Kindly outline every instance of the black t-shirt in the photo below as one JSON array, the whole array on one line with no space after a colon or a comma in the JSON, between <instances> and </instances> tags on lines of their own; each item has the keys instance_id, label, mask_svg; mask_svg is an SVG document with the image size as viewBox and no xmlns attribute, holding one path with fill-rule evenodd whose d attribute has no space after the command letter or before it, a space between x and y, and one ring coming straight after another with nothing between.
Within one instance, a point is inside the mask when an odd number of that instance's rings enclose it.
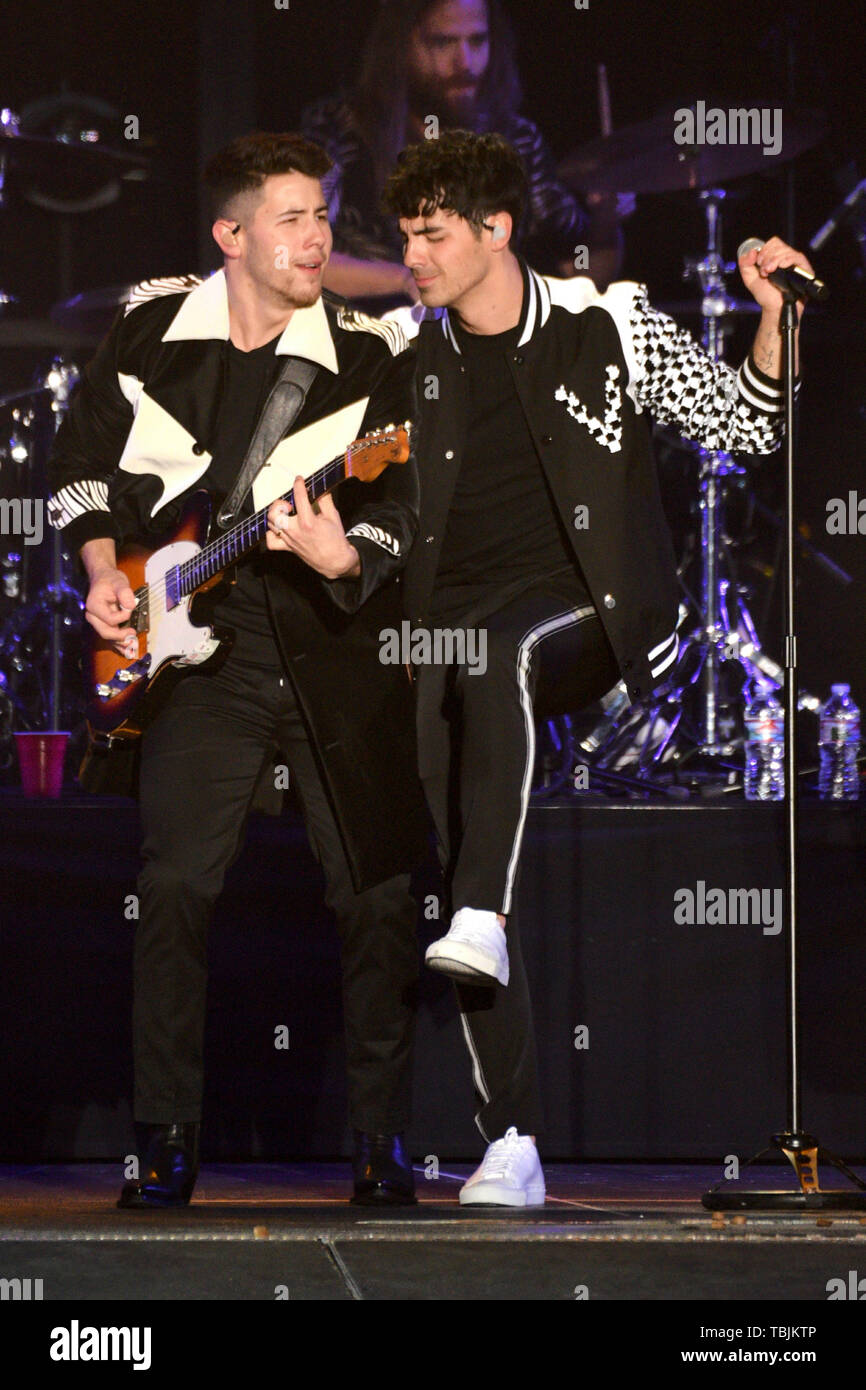
<instances>
[{"instance_id":1,"label":"black t-shirt","mask_svg":"<svg viewBox=\"0 0 866 1390\"><path fill-rule=\"evenodd\" d=\"M430 611L435 618L469 612L497 591L517 592L544 577L569 570L583 580L553 501L509 370L508 356L517 345L521 326L496 335L470 334L461 328L453 316L451 321L461 351L467 392L467 420L464 456L449 511Z\"/></svg>"},{"instance_id":2,"label":"black t-shirt","mask_svg":"<svg viewBox=\"0 0 866 1390\"><path fill-rule=\"evenodd\" d=\"M218 504L231 492L245 457L257 422L284 359L275 355L276 338L262 347L246 352L239 349L229 340L226 344L225 373L210 466L202 480L202 486L213 494ZM250 664L278 668L281 664L268 608L263 579L265 573L274 569L275 555L258 549L237 565L237 581L214 606L214 620L232 628L235 634L233 653ZM253 513L251 491L240 513L245 516Z\"/></svg>"}]
</instances>

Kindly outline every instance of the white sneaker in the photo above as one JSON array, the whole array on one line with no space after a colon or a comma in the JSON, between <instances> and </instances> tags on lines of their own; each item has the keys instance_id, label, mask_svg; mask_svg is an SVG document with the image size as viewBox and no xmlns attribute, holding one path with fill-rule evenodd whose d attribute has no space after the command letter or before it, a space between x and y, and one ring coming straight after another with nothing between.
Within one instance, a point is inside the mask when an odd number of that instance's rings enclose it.
<instances>
[{"instance_id":1,"label":"white sneaker","mask_svg":"<svg viewBox=\"0 0 866 1390\"><path fill-rule=\"evenodd\" d=\"M481 1164L459 1191L460 1205L481 1204L520 1207L543 1206L545 1201L545 1181L536 1146L531 1137L518 1135L516 1128L510 1127L503 1138L489 1144Z\"/></svg>"},{"instance_id":2,"label":"white sneaker","mask_svg":"<svg viewBox=\"0 0 866 1390\"><path fill-rule=\"evenodd\" d=\"M425 962L430 968L466 983L492 984L496 981L506 987L509 977L509 967L505 933L495 912L464 907L455 913L449 930L445 936L430 944L425 954Z\"/></svg>"}]
</instances>

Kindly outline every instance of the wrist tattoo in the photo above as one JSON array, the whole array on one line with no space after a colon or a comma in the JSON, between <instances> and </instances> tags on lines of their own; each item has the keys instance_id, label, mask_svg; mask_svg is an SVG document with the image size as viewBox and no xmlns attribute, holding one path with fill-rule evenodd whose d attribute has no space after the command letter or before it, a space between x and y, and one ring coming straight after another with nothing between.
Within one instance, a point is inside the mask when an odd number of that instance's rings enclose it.
<instances>
[{"instance_id":1,"label":"wrist tattoo","mask_svg":"<svg viewBox=\"0 0 866 1390\"><path fill-rule=\"evenodd\" d=\"M770 369L775 367L777 359L777 346L773 341L765 337L756 341L754 353L756 363L761 370L770 375Z\"/></svg>"}]
</instances>

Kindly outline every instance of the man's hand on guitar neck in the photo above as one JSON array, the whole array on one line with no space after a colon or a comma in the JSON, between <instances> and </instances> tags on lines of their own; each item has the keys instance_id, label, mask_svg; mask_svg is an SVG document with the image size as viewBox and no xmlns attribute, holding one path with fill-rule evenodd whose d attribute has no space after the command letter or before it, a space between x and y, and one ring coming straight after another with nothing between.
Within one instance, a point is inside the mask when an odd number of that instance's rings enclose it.
<instances>
[{"instance_id":1,"label":"man's hand on guitar neck","mask_svg":"<svg viewBox=\"0 0 866 1390\"><path fill-rule=\"evenodd\" d=\"M126 625L136 603L135 596L127 577L117 566L114 539L101 538L85 543L80 552L81 559L89 578L90 584L85 606L85 616L100 638L110 642L119 653L128 657L136 657L138 650L138 638L134 629Z\"/></svg>"},{"instance_id":2,"label":"man's hand on guitar neck","mask_svg":"<svg viewBox=\"0 0 866 1390\"><path fill-rule=\"evenodd\" d=\"M267 548L276 551L291 551L327 579L345 578L350 579L358 578L361 572L360 559L356 548L347 540L340 516L332 497L326 493L319 500L315 512L309 499L303 478L299 476L295 480L293 491L296 513L292 516L289 504L283 499L276 500L268 510Z\"/></svg>"}]
</instances>

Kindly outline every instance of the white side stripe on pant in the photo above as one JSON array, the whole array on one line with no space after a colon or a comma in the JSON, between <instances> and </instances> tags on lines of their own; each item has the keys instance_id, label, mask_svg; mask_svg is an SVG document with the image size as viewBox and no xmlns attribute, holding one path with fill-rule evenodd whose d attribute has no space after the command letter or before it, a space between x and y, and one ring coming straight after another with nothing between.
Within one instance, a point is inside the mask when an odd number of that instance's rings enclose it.
<instances>
[{"instance_id":1,"label":"white side stripe on pant","mask_svg":"<svg viewBox=\"0 0 866 1390\"><path fill-rule=\"evenodd\" d=\"M471 1060L474 1084L477 1092L482 1098L485 1104L490 1104L490 1093L483 1075L480 1058L474 1043L466 1016L461 1010L460 1018L464 1036ZM487 1139L476 1115L476 1124L485 1139Z\"/></svg>"},{"instance_id":2,"label":"white side stripe on pant","mask_svg":"<svg viewBox=\"0 0 866 1390\"><path fill-rule=\"evenodd\" d=\"M584 606L553 617L527 632L521 640L518 647L517 678L526 727L527 756L521 792L521 810L507 872L504 901L500 911L505 916L510 910L513 886L518 860L531 787L535 756L535 729L532 704L528 689L527 680L533 650L545 637L596 615L594 606Z\"/></svg>"}]
</instances>

